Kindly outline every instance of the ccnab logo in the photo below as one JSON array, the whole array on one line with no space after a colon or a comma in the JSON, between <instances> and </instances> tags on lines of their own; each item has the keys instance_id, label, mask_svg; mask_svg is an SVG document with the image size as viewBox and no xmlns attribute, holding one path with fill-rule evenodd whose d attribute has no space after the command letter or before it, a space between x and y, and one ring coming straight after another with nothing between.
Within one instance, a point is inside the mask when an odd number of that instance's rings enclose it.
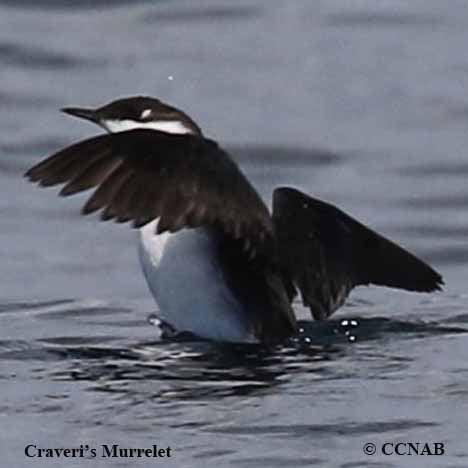
<instances>
[{"instance_id":1,"label":"ccnab logo","mask_svg":"<svg viewBox=\"0 0 468 468\"><path fill-rule=\"evenodd\" d=\"M444 455L445 451L444 443L438 442L431 443L413 442L400 442L396 443L384 443L382 446L382 453L385 455L397 455L401 456L405 455L409 456L413 455L426 456L440 455Z\"/></svg>"}]
</instances>

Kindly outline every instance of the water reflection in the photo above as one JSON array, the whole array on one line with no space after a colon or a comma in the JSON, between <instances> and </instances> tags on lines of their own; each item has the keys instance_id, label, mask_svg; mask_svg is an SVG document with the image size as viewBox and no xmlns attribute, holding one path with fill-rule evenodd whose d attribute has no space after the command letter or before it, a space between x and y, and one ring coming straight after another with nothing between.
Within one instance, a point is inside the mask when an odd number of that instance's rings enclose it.
<instances>
[{"instance_id":1,"label":"water reflection","mask_svg":"<svg viewBox=\"0 0 468 468\"><path fill-rule=\"evenodd\" d=\"M90 389L94 391L130 394L132 399L187 399L214 398L238 395L244 396L270 389L280 384L286 371L282 353L276 354L264 348L253 346L219 345L206 342L171 343L163 342L148 342L139 344L127 349L98 347L74 348L68 349L70 364L51 374L54 379L63 380L83 380L92 383ZM142 387L137 382L143 382Z\"/></svg>"},{"instance_id":2,"label":"water reflection","mask_svg":"<svg viewBox=\"0 0 468 468\"><path fill-rule=\"evenodd\" d=\"M62 382L87 382L89 391L122 395L132 401L157 400L199 400L235 396L249 396L268 393L292 380L296 374L307 372L310 378L321 380L348 378L356 370L334 369L331 363L348 357L354 343L363 343L379 339L411 339L437 335L468 333L463 326L465 319L447 326L432 322L414 322L378 317L366 318L354 315L347 318L321 322L299 321L300 334L285 345L274 346L223 344L197 340L192 337L176 340L145 340L135 343L122 342L120 335L109 333L105 336L49 336L30 342L23 340L3 340L0 344L0 359L9 360L57 362L44 368L43 377ZM107 320L111 330L115 318L130 312L125 308L88 307L81 310L74 304L70 307L67 301L57 301L53 303L60 310L41 312L40 318L46 320L87 320L92 314L95 320ZM408 360L400 357L381 356L385 372L394 371L408 365ZM141 321L135 321L135 327L148 326ZM374 349L370 357L373 361L378 357ZM27 305L25 310L35 310L33 305Z\"/></svg>"}]
</instances>

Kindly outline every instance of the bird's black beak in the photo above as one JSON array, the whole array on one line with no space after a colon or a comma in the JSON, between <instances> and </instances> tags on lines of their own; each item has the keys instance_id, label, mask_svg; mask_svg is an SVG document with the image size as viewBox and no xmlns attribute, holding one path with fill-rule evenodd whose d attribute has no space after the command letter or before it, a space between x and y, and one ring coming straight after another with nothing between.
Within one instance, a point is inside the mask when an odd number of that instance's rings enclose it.
<instances>
[{"instance_id":1,"label":"bird's black beak","mask_svg":"<svg viewBox=\"0 0 468 468\"><path fill-rule=\"evenodd\" d=\"M68 107L66 108L62 108L61 111L72 116L88 120L95 123L99 124L100 122L99 114L96 110L87 108Z\"/></svg>"}]
</instances>

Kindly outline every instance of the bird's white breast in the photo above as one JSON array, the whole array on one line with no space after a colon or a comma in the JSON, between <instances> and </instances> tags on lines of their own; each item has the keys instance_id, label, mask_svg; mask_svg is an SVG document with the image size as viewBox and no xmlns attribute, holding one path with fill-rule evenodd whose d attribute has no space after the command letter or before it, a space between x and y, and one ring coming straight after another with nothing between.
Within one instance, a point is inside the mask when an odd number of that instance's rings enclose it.
<instances>
[{"instance_id":1,"label":"bird's white breast","mask_svg":"<svg viewBox=\"0 0 468 468\"><path fill-rule=\"evenodd\" d=\"M156 220L139 229L139 255L144 274L150 289L159 307L158 316L179 331L189 331L200 337L224 341L241 342L251 342L256 340L250 331L245 309L234 296L225 283L222 271L215 253L213 237L204 229L186 229L173 234L167 233L156 235Z\"/></svg>"}]
</instances>

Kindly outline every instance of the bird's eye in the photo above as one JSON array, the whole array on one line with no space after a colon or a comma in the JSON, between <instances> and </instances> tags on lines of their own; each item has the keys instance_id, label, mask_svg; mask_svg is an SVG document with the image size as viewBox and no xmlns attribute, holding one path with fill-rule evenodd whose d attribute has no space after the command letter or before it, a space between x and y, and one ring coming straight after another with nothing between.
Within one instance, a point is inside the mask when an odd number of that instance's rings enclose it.
<instances>
[{"instance_id":1,"label":"bird's eye","mask_svg":"<svg viewBox=\"0 0 468 468\"><path fill-rule=\"evenodd\" d=\"M143 110L140 116L141 119L143 120L147 119L151 116L152 112L152 110L150 109L147 109Z\"/></svg>"}]
</instances>

